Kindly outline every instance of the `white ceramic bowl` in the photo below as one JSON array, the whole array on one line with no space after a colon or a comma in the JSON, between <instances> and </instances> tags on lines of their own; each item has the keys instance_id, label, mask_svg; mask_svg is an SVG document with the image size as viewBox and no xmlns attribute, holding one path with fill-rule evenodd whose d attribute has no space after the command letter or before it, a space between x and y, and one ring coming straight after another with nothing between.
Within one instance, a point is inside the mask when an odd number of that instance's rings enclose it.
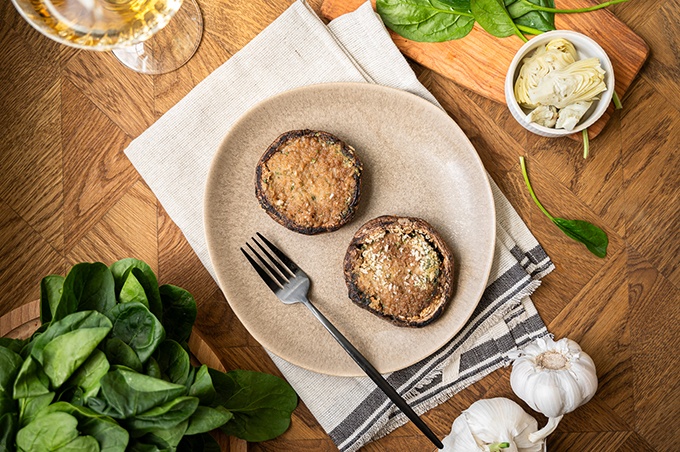
<instances>
[{"instance_id":1,"label":"white ceramic bowl","mask_svg":"<svg viewBox=\"0 0 680 452\"><path fill-rule=\"evenodd\" d=\"M538 135L549 137L558 137L570 135L579 132L595 123L604 113L610 104L614 90L614 72L610 59L601 46L588 36L574 31L564 30L555 30L533 37L518 50L509 67L505 81L505 91L506 103L512 115L524 128ZM605 73L605 83L608 89L599 95L600 99L594 102L575 128L570 131L563 129L551 128L528 122L525 116L531 111L520 107L514 95L514 85L524 58L532 54L538 47L546 44L550 41L561 37L571 42L574 46L580 59L596 57L600 60L601 66Z\"/></svg>"}]
</instances>

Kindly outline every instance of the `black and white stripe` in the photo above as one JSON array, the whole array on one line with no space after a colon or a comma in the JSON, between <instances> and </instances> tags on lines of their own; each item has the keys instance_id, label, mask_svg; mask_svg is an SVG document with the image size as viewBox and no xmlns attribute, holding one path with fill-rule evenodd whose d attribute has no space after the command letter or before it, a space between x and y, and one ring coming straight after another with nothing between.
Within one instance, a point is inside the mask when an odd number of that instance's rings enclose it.
<instances>
[{"instance_id":1,"label":"black and white stripe","mask_svg":"<svg viewBox=\"0 0 680 452\"><path fill-rule=\"evenodd\" d=\"M538 285L538 278L552 270L554 266L545 252L539 245L525 252L516 246L509 250L518 261L488 285L475 311L465 327L448 343L433 355L407 368L391 373L387 379L417 412L424 412L496 369L508 364L507 353L524 345L533 339L548 334L545 325L536 312L529 317L521 301ZM408 420L403 415L380 390L375 389L329 433L342 452L354 451L375 437L377 431L385 434ZM485 340L461 354L458 377L454 382L442 383L441 367L486 324L497 322L492 317L505 322L509 332L502 336Z\"/></svg>"}]
</instances>

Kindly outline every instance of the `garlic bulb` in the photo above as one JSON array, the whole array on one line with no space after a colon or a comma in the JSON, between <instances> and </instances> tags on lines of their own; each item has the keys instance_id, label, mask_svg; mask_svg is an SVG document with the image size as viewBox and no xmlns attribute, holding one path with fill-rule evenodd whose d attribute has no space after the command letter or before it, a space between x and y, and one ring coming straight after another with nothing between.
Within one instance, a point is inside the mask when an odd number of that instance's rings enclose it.
<instances>
[{"instance_id":1,"label":"garlic bulb","mask_svg":"<svg viewBox=\"0 0 680 452\"><path fill-rule=\"evenodd\" d=\"M546 415L549 419L548 426L528 437L534 441L542 439L554 430L564 414L569 413L590 400L597 390L597 378L595 366L592 360L575 341L564 338L556 342L550 337L538 339L523 349L520 356L514 361L510 379L513 391L533 409Z\"/></svg>"},{"instance_id":2,"label":"garlic bulb","mask_svg":"<svg viewBox=\"0 0 680 452\"><path fill-rule=\"evenodd\" d=\"M540 452L542 448L542 442L534 443L529 440L529 435L537 431L537 421L513 401L505 398L482 399L474 403L455 420L450 434L442 440L445 452L475 452L479 451L492 452Z\"/></svg>"}]
</instances>

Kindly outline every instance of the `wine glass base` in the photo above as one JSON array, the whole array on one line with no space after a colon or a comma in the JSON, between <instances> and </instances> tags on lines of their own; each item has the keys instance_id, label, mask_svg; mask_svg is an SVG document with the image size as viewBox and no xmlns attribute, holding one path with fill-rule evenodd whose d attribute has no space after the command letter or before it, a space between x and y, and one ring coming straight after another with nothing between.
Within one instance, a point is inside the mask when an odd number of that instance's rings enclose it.
<instances>
[{"instance_id":1,"label":"wine glass base","mask_svg":"<svg viewBox=\"0 0 680 452\"><path fill-rule=\"evenodd\" d=\"M146 74L160 74L173 71L181 67L194 55L201 41L203 30L203 20L199 6L195 0L183 0L182 5L167 25L147 40L134 45L112 50L113 54L126 66L134 71Z\"/></svg>"}]
</instances>

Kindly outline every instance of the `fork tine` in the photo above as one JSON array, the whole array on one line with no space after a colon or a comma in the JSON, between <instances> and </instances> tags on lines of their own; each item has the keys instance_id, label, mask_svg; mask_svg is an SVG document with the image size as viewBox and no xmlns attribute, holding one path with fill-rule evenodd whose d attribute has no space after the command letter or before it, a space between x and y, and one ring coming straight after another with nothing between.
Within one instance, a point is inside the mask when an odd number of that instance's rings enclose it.
<instances>
[{"instance_id":1,"label":"fork tine","mask_svg":"<svg viewBox=\"0 0 680 452\"><path fill-rule=\"evenodd\" d=\"M276 267L280 271L283 276L287 278L287 273L293 278L295 276L294 272L284 265L280 263L277 259L273 257L269 251L263 246L253 236L253 241L266 255L269 259Z\"/></svg>"},{"instance_id":2,"label":"fork tine","mask_svg":"<svg viewBox=\"0 0 680 452\"><path fill-rule=\"evenodd\" d=\"M261 234L257 231L257 236L271 249L285 266L293 273L294 273L299 269L297 265L289 258L279 249L275 246Z\"/></svg>"},{"instance_id":3,"label":"fork tine","mask_svg":"<svg viewBox=\"0 0 680 452\"><path fill-rule=\"evenodd\" d=\"M240 249L247 259L252 266L263 280L274 293L281 289L281 288L257 262L242 248Z\"/></svg>"},{"instance_id":4,"label":"fork tine","mask_svg":"<svg viewBox=\"0 0 680 452\"><path fill-rule=\"evenodd\" d=\"M267 260L250 245L250 243L246 243L246 245L250 250L253 255L255 255L268 271L271 276L282 286L287 282L287 278L282 274L276 271Z\"/></svg>"}]
</instances>

